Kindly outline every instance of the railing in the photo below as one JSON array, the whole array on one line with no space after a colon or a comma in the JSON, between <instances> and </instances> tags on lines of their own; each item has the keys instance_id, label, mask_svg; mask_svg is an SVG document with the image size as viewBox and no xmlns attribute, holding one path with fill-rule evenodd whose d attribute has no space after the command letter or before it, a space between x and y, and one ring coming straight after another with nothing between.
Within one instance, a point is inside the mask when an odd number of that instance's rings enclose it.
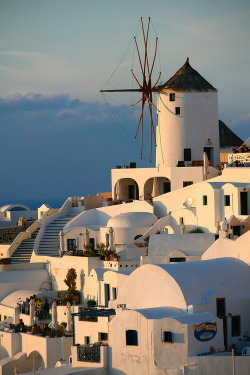
<instances>
[{"instance_id":1,"label":"railing","mask_svg":"<svg viewBox=\"0 0 250 375\"><path fill-rule=\"evenodd\" d=\"M79 346L77 349L77 355L78 361L100 363L101 359L100 352L100 346L98 345L99 346L85 347Z\"/></svg>"}]
</instances>

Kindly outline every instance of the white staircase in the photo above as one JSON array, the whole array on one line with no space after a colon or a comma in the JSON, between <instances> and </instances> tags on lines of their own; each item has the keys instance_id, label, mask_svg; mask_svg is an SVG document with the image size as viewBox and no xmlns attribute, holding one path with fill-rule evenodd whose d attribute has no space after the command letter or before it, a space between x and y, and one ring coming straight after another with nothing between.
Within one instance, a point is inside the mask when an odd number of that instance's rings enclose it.
<instances>
[{"instance_id":1,"label":"white staircase","mask_svg":"<svg viewBox=\"0 0 250 375\"><path fill-rule=\"evenodd\" d=\"M60 243L59 234L63 229L66 224L75 217L78 213L76 214L69 214L65 216L61 217L60 217L49 223L46 227L42 237L39 243L38 250L38 255L40 256L44 256L59 257L59 253Z\"/></svg>"}]
</instances>

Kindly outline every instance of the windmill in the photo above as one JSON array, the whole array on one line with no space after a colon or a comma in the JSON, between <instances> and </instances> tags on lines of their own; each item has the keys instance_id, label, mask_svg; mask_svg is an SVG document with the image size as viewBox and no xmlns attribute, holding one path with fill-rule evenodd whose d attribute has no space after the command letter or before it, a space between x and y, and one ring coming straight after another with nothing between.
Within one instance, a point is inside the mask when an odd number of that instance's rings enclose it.
<instances>
[{"instance_id":1,"label":"windmill","mask_svg":"<svg viewBox=\"0 0 250 375\"><path fill-rule=\"evenodd\" d=\"M153 141L156 146L156 141L154 123L153 119L152 106L157 110L156 106L153 103L153 92L158 92L157 85L161 76L161 72L160 72L156 81L152 86L152 75L154 67L157 54L158 42L158 37L156 37L155 42L155 48L153 58L151 65L150 66L148 55L148 43L150 22L150 18L149 16L146 33L145 31L143 21L141 17L141 24L144 46L144 53L142 59L140 53L136 37L134 37L134 40L136 48L141 72L142 76L142 84L138 78L137 78L132 69L131 70L132 75L138 86L138 88L134 89L122 89L104 90L100 90L101 93L108 92L137 92L141 93L141 98L130 106L134 106L141 103L141 112L135 136L136 139L140 128L141 130L141 160L143 153L143 143L144 111L146 106L148 105L150 117L151 137L150 162L152 158L152 153Z\"/></svg>"}]
</instances>

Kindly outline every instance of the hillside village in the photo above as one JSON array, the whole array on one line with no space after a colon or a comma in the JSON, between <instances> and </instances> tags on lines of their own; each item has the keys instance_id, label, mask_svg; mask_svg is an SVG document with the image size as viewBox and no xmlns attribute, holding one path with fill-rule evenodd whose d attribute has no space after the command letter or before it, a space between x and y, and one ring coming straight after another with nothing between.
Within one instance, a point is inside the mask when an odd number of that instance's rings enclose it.
<instances>
[{"instance_id":1,"label":"hillside village","mask_svg":"<svg viewBox=\"0 0 250 375\"><path fill-rule=\"evenodd\" d=\"M69 197L61 208L53 208L45 203L35 212L21 204L0 207L0 318L0 374L29 373L39 370L39 374L157 374L227 375L231 373L248 375L250 366L250 230L250 140L240 140L218 117L218 94L216 89L192 67L188 58L183 66L164 84L160 86L157 94L156 165L152 168L139 168L132 162L125 168L111 169L111 192L100 192L97 196ZM20 229L16 232L17 221ZM43 304L45 298L49 304Z\"/></svg>"}]
</instances>

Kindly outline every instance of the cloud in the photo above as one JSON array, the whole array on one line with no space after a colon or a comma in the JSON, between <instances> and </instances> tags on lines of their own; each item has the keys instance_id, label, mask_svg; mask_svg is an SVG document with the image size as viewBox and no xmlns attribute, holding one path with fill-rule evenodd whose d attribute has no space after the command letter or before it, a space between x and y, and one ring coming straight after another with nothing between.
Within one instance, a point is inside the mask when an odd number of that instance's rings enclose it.
<instances>
[{"instance_id":1,"label":"cloud","mask_svg":"<svg viewBox=\"0 0 250 375\"><path fill-rule=\"evenodd\" d=\"M0 135L1 139L0 160L6 160L1 166L1 174L9 176L5 183L0 186L0 194L4 199L20 197L38 198L43 196L47 199L52 196L63 197L78 195L95 194L101 191L110 191L110 169L119 164L126 164L133 160L140 164L140 145L138 148L134 139L134 128L126 106L117 106L114 110L121 123L114 122L105 103L85 102L78 99L71 99L68 94L44 95L40 93L28 93L24 95L17 93L6 98L0 98ZM146 166L144 161L141 166Z\"/></svg>"},{"instance_id":2,"label":"cloud","mask_svg":"<svg viewBox=\"0 0 250 375\"><path fill-rule=\"evenodd\" d=\"M233 118L231 124L233 126L244 125L242 124L247 122L249 125L250 121L250 113L245 113L247 114L243 114Z\"/></svg>"}]
</instances>

